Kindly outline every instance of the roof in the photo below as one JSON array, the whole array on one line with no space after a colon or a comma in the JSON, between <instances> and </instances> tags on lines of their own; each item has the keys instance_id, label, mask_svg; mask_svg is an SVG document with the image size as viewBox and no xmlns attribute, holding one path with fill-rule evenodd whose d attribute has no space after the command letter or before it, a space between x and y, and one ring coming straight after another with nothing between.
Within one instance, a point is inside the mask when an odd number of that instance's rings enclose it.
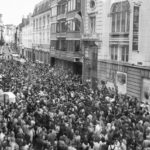
<instances>
[{"instance_id":1,"label":"roof","mask_svg":"<svg viewBox=\"0 0 150 150\"><path fill-rule=\"evenodd\" d=\"M33 16L35 16L39 14L43 13L49 10L50 10L50 0L44 0L42 1L36 5L33 12Z\"/></svg>"}]
</instances>

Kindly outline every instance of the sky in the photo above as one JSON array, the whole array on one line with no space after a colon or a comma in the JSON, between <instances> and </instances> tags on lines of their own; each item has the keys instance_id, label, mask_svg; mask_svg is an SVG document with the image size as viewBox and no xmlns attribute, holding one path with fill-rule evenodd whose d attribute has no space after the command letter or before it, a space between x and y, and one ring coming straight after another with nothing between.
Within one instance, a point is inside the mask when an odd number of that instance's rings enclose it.
<instances>
[{"instance_id":1,"label":"sky","mask_svg":"<svg viewBox=\"0 0 150 150\"><path fill-rule=\"evenodd\" d=\"M33 13L34 7L35 5L41 1L42 0L0 0L0 14L4 15L2 17L3 24L8 24L19 25L21 22L23 16L26 17L29 13Z\"/></svg>"}]
</instances>

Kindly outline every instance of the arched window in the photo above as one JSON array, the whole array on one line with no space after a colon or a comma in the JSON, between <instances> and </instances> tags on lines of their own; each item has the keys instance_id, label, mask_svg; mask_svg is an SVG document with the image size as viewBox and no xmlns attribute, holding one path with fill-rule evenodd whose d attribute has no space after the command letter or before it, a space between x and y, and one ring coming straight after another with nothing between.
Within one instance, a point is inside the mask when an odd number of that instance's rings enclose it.
<instances>
[{"instance_id":1,"label":"arched window","mask_svg":"<svg viewBox=\"0 0 150 150\"><path fill-rule=\"evenodd\" d=\"M130 14L130 7L129 2L125 1L121 2L118 2L113 4L112 7L111 12L112 16L111 14L112 18L112 32L115 33L125 32L129 32L129 28L130 20L129 22Z\"/></svg>"}]
</instances>

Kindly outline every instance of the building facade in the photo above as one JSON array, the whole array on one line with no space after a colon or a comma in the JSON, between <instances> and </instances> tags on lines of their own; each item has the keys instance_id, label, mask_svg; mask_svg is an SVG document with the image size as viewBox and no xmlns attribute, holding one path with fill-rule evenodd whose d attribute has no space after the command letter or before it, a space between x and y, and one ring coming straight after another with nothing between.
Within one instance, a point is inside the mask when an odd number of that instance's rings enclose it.
<instances>
[{"instance_id":1,"label":"building facade","mask_svg":"<svg viewBox=\"0 0 150 150\"><path fill-rule=\"evenodd\" d=\"M21 47L22 45L21 52L21 56L24 57L29 60L32 60L32 46L33 40L32 42L33 36L33 25L32 16L30 13L25 20L25 18L22 20L24 20L24 24L22 28L21 37L22 35L21 42Z\"/></svg>"},{"instance_id":2,"label":"building facade","mask_svg":"<svg viewBox=\"0 0 150 150\"><path fill-rule=\"evenodd\" d=\"M101 55L102 50L101 49L102 38L104 21L104 16L105 12L104 7L104 1L102 0L86 0L85 5L85 9L83 19L84 32L82 35L82 40L81 38L82 43L82 47L84 52L84 56L83 71L83 80L87 80L91 82L92 86L96 86L97 80L97 69L98 55Z\"/></svg>"},{"instance_id":3,"label":"building facade","mask_svg":"<svg viewBox=\"0 0 150 150\"><path fill-rule=\"evenodd\" d=\"M113 87L117 85L119 93L126 94L137 97L143 100L148 102L150 94L150 89L149 85L150 81L150 57L149 48L150 40L149 35L150 25L149 27L150 22L148 20L150 12L150 1L131 0L125 1L127 0L107 0L104 4L105 11L106 15L103 23L103 29L102 38L101 51L98 55L98 65L97 69L98 75L97 73L98 85L102 80L106 81L109 87Z\"/></svg>"},{"instance_id":4,"label":"building facade","mask_svg":"<svg viewBox=\"0 0 150 150\"><path fill-rule=\"evenodd\" d=\"M34 57L32 58L36 61L43 63L49 63L50 59L49 57L50 43L50 21L51 11L50 4L51 6L50 0L44 0L42 1L36 5L33 14L33 39L32 52Z\"/></svg>"},{"instance_id":5,"label":"building facade","mask_svg":"<svg viewBox=\"0 0 150 150\"><path fill-rule=\"evenodd\" d=\"M68 0L70 1L64 0L58 0L60 1L53 0L51 8L52 12L51 19L51 45L50 49L51 63L52 65L56 65L64 68L70 70L76 74L82 74L82 61L83 55L81 45L81 33L83 32L81 27L81 23L80 21L75 19L75 17L83 8L84 10L84 0Z\"/></svg>"},{"instance_id":6,"label":"building facade","mask_svg":"<svg viewBox=\"0 0 150 150\"><path fill-rule=\"evenodd\" d=\"M4 34L3 32L5 43L11 45L15 43L15 38L16 26L15 26L11 24L6 24L8 25L4 25Z\"/></svg>"}]
</instances>

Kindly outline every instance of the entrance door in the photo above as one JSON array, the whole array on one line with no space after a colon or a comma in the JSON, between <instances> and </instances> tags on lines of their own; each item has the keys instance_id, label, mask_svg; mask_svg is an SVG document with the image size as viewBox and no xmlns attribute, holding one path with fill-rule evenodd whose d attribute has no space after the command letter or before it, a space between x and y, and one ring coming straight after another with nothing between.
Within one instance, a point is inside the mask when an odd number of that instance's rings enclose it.
<instances>
[{"instance_id":1,"label":"entrance door","mask_svg":"<svg viewBox=\"0 0 150 150\"><path fill-rule=\"evenodd\" d=\"M75 64L74 62L73 68L74 66L73 70L74 68L74 73L80 75L82 75L82 63L76 62Z\"/></svg>"},{"instance_id":2,"label":"entrance door","mask_svg":"<svg viewBox=\"0 0 150 150\"><path fill-rule=\"evenodd\" d=\"M53 67L55 64L55 58L53 57L51 57L51 66Z\"/></svg>"}]
</instances>

